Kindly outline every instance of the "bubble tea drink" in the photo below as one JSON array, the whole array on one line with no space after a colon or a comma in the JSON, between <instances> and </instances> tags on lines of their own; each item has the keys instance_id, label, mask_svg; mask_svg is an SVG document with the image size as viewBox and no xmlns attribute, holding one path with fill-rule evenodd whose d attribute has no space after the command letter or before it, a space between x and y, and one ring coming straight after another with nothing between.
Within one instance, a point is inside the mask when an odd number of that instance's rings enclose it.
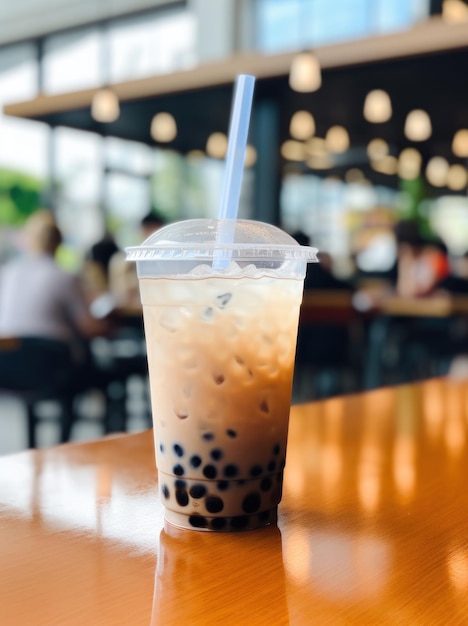
<instances>
[{"instance_id":1,"label":"bubble tea drink","mask_svg":"<svg viewBox=\"0 0 468 626\"><path fill-rule=\"evenodd\" d=\"M254 221L238 220L229 225L232 230L232 244L219 243L219 231L232 220L208 220L191 220L170 225L158 231L139 247L128 249L128 259L137 261L146 338L160 496L165 508L166 520L179 527L215 531L253 529L275 521L282 488L298 321L306 263L316 258L314 249L299 246L290 236L273 226Z\"/></svg>"}]
</instances>

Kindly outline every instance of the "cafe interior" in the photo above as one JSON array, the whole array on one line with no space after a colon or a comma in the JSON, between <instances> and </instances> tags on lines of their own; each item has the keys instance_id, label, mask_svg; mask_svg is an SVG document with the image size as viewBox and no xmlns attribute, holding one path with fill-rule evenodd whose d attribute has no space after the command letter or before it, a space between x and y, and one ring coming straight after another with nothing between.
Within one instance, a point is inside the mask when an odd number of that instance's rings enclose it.
<instances>
[{"instance_id":1,"label":"cafe interior","mask_svg":"<svg viewBox=\"0 0 468 626\"><path fill-rule=\"evenodd\" d=\"M19 626L192 626L415 625L468 624L468 198L468 1L462 0L20 0L0 3L0 624ZM259 279L247 318L256 325L241 357L243 318L229 318L230 291L193 317L198 325L180 350L147 350L135 264L125 261L125 251L181 221L218 217L225 187L234 96L242 73L256 77L242 171L238 217L278 227L296 243L318 249L318 261L307 265L296 346L283 342L295 311L282 300L267 307L277 327L258 314ZM64 289L86 320L86 330L65 350L40 309L19 311L12 305L34 293L38 303ZM164 312L150 330L177 343L177 328ZM168 359L153 371L151 399L147 356ZM212 321L228 318L227 332L214 335ZM267 255L266 278L278 269ZM226 376L211 365L228 362ZM11 331L29 323L35 332ZM38 318L47 332L37 334Z\"/></svg>"},{"instance_id":2,"label":"cafe interior","mask_svg":"<svg viewBox=\"0 0 468 626\"><path fill-rule=\"evenodd\" d=\"M81 277L91 313L109 325L87 345L96 377L85 382L73 398L72 417L64 421L59 399L37 388L32 395L1 385L0 454L60 441L92 439L112 432L144 430L152 425L140 300L104 270L96 246L104 240L119 251L143 240L142 219L151 212L163 223L217 216L222 185L234 81L239 73L255 75L256 80L238 216L277 225L301 242L318 247L320 263L309 265L300 317L293 396L296 403L445 375L463 375L468 343L468 198L468 140L467 87L463 77L468 51L468 6L460 0L342 1L334 8L316 0L206 0L73 3L63 0L53 10L42 0L28 13L20 5L1 8L0 45L0 268L22 252L24 224L33 213L51 211L64 237L56 256L60 267Z\"/></svg>"}]
</instances>

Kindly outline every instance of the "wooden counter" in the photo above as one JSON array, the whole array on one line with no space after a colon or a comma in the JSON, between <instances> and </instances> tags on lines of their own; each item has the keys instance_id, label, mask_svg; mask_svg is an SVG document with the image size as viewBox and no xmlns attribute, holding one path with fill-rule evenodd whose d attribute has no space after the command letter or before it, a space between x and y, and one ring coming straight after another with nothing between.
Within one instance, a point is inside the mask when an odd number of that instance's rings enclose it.
<instances>
[{"instance_id":1,"label":"wooden counter","mask_svg":"<svg viewBox=\"0 0 468 626\"><path fill-rule=\"evenodd\" d=\"M468 624L468 383L436 379L426 382L293 407L284 488L278 527L228 534L213 534L164 528L162 508L158 498L151 432L110 438L93 443L25 452L0 459L0 624L7 626L225 625L328 624L425 625Z\"/></svg>"}]
</instances>

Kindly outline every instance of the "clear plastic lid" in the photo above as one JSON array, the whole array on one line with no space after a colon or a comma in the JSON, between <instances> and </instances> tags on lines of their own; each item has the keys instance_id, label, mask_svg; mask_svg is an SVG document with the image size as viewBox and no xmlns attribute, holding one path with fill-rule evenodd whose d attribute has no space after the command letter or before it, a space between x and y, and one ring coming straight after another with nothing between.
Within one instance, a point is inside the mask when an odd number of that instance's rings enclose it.
<instances>
[{"instance_id":1,"label":"clear plastic lid","mask_svg":"<svg viewBox=\"0 0 468 626\"><path fill-rule=\"evenodd\" d=\"M140 262L151 261L196 261L209 264L213 259L226 258L235 262L255 262L262 260L279 263L287 261L317 262L317 248L302 246L292 237L280 229L270 224L251 220L207 219L195 219L170 224L155 232L139 246L126 248L127 260Z\"/></svg>"}]
</instances>

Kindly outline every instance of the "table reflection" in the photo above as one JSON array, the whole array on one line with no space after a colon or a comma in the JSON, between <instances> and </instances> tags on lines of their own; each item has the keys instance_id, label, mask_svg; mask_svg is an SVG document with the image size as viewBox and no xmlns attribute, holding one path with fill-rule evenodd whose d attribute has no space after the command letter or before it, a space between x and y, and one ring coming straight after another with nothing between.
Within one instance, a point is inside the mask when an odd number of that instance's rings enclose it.
<instances>
[{"instance_id":1,"label":"table reflection","mask_svg":"<svg viewBox=\"0 0 468 626\"><path fill-rule=\"evenodd\" d=\"M160 534L155 580L151 626L193 624L213 625L239 623L239 606L243 616L249 616L250 623L270 625L275 624L290 624L282 553L282 539L280 530L276 526L250 531L229 534L230 541L226 543L226 535L178 529L166 523ZM247 559L249 571L239 570L239 557L241 553L243 563ZM222 573L237 573L227 582ZM184 591L190 591L190 600L184 599ZM251 568L256 572L254 577Z\"/></svg>"}]
</instances>

